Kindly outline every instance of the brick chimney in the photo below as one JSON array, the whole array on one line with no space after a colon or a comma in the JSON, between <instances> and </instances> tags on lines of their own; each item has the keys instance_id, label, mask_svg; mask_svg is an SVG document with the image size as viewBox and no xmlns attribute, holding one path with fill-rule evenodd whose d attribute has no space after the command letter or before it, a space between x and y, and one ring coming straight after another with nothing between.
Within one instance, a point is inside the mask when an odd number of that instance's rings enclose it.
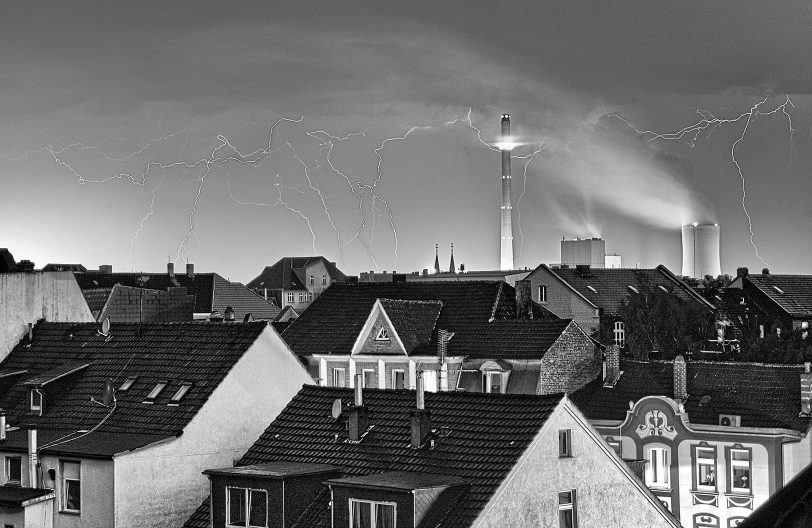
<instances>
[{"instance_id":1,"label":"brick chimney","mask_svg":"<svg viewBox=\"0 0 812 528\"><path fill-rule=\"evenodd\" d=\"M679 403L683 403L687 398L687 369L685 360L681 354L675 357L673 365L674 385L674 399Z\"/></svg>"},{"instance_id":2,"label":"brick chimney","mask_svg":"<svg viewBox=\"0 0 812 528\"><path fill-rule=\"evenodd\" d=\"M515 288L516 302L516 313L518 319L532 319L533 315L531 303L531 284L529 280L521 280L516 282Z\"/></svg>"},{"instance_id":3,"label":"brick chimney","mask_svg":"<svg viewBox=\"0 0 812 528\"><path fill-rule=\"evenodd\" d=\"M411 410L410 415L410 429L411 431L410 446L415 449L420 448L427 440L431 432L430 412L425 407L425 399L423 377L423 371L417 373L416 386L416 408Z\"/></svg>"},{"instance_id":4,"label":"brick chimney","mask_svg":"<svg viewBox=\"0 0 812 528\"><path fill-rule=\"evenodd\" d=\"M812 412L812 363L806 362L804 365L804 372L800 374L800 387L801 409L800 416L809 416Z\"/></svg>"},{"instance_id":5,"label":"brick chimney","mask_svg":"<svg viewBox=\"0 0 812 528\"><path fill-rule=\"evenodd\" d=\"M174 263L172 262L168 262L167 265L167 275L168 273L169 277L173 277L175 276L174 267Z\"/></svg>"},{"instance_id":6,"label":"brick chimney","mask_svg":"<svg viewBox=\"0 0 812 528\"><path fill-rule=\"evenodd\" d=\"M354 393L354 405L349 409L348 422L349 441L360 441L362 436L366 431L368 427L368 420L367 409L363 404L363 392L362 385L363 379L363 374L357 374L355 378Z\"/></svg>"},{"instance_id":7,"label":"brick chimney","mask_svg":"<svg viewBox=\"0 0 812 528\"><path fill-rule=\"evenodd\" d=\"M194 270L194 264L192 263L187 263L186 266L186 272L187 276L191 279L193 279L195 275Z\"/></svg>"},{"instance_id":8,"label":"brick chimney","mask_svg":"<svg viewBox=\"0 0 812 528\"><path fill-rule=\"evenodd\" d=\"M740 267L738 268L737 269L737 276L748 276L749 272L748 268L746 267Z\"/></svg>"},{"instance_id":9,"label":"brick chimney","mask_svg":"<svg viewBox=\"0 0 812 528\"><path fill-rule=\"evenodd\" d=\"M609 345L606 350L604 386L614 386L618 379L620 374L619 363L619 355L620 347L617 345Z\"/></svg>"}]
</instances>

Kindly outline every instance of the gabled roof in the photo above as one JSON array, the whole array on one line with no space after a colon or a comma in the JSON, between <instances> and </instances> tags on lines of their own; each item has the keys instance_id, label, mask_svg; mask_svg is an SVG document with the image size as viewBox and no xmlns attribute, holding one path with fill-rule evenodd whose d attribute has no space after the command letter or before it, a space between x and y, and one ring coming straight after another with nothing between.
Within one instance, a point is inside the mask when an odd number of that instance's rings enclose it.
<instances>
[{"instance_id":1,"label":"gabled roof","mask_svg":"<svg viewBox=\"0 0 812 528\"><path fill-rule=\"evenodd\" d=\"M246 286L252 289L262 289L307 290L305 285L307 279L303 274L307 266L320 262L324 265L330 277L332 282L344 282L347 278L334 264L321 255L313 257L284 257L271 266L266 266L260 275L249 282Z\"/></svg>"},{"instance_id":2,"label":"gabled roof","mask_svg":"<svg viewBox=\"0 0 812 528\"><path fill-rule=\"evenodd\" d=\"M4 371L27 370L26 374L0 395L0 405L5 411L9 425L33 424L39 429L43 448L48 445L47 431L76 434L80 430L94 430L88 435L76 436L76 442L60 444L58 449L94 450L100 455L111 454L180 434L235 364L268 326L266 322L225 324L193 323L118 323L113 325L107 336L101 335L97 323L43 323L34 328L33 341L23 340L0 365ZM32 384L43 387L45 402L42 416L30 414L28 392ZM111 379L115 390L115 410L105 419L111 408L101 404L106 382ZM26 449L25 430L10 432L5 446ZM167 404L183 383L191 383L191 388L176 407ZM151 404L143 402L159 381L168 383ZM127 378L136 378L129 390L118 390ZM59 388L50 392L45 381L58 379Z\"/></svg>"},{"instance_id":3,"label":"gabled roof","mask_svg":"<svg viewBox=\"0 0 812 528\"><path fill-rule=\"evenodd\" d=\"M811 419L799 417L801 409L800 377L804 366L749 363L690 361L687 365L687 392L689 396L684 405L692 424L719 425L719 414L740 415L742 427L780 428L806 433ZM624 420L630 401L635 402L646 396L666 396L673 399L673 363L669 361L639 361L622 359L620 363L621 376L613 388L605 388L600 377L569 396L590 420Z\"/></svg>"},{"instance_id":4,"label":"gabled roof","mask_svg":"<svg viewBox=\"0 0 812 528\"><path fill-rule=\"evenodd\" d=\"M758 289L791 317L798 318L812 317L812 275L786 275L760 274L758 275L748 275L743 278Z\"/></svg>"},{"instance_id":5,"label":"gabled roof","mask_svg":"<svg viewBox=\"0 0 812 528\"><path fill-rule=\"evenodd\" d=\"M802 528L812 526L812 464L810 464L782 488L775 493L764 503L749 515L743 522L739 524L737 528Z\"/></svg>"},{"instance_id":6,"label":"gabled roof","mask_svg":"<svg viewBox=\"0 0 812 528\"><path fill-rule=\"evenodd\" d=\"M61 263L50 263L42 267L42 271L46 272L51 271L63 271L82 272L86 272L88 271L85 266L81 264Z\"/></svg>"},{"instance_id":7,"label":"gabled roof","mask_svg":"<svg viewBox=\"0 0 812 528\"><path fill-rule=\"evenodd\" d=\"M337 284L333 285L321 295L281 334L294 353L300 356L319 354L349 355L377 299L408 301L441 301L442 307L433 328L430 349L436 350L436 330L443 329L455 333L448 346L449 355L467 355L483 349L482 342L498 343L499 350L508 351L524 347L527 332L539 331L543 326L535 319L561 320L537 304L533 302L534 321L520 321L516 320L515 289L503 282L490 282L472 281L450 282L428 282ZM533 329L523 333L517 329L523 325ZM501 324L512 319L516 324Z\"/></svg>"},{"instance_id":8,"label":"gabled roof","mask_svg":"<svg viewBox=\"0 0 812 528\"><path fill-rule=\"evenodd\" d=\"M647 286L654 288L661 287L686 302L696 303L709 310L714 306L693 290L663 265L650 269L626 268L594 268L588 267L570 268L552 268L542 265L578 294L594 306L602 309L605 315L617 314L623 301L628 301L630 294L636 289Z\"/></svg>"},{"instance_id":9,"label":"gabled roof","mask_svg":"<svg viewBox=\"0 0 812 528\"><path fill-rule=\"evenodd\" d=\"M345 407L353 402L353 390L311 386L304 386L237 465L258 464L275 461L304 462L333 465L341 468L346 476L355 477L398 471L427 474L441 472L444 477L452 477L471 485L460 497L452 515L447 515L437 527L444 528L470 526L562 400L562 395L538 396L459 393L425 393L425 405L431 414L431 424L441 435L433 449L413 449L409 447L410 435L409 415L415 404L415 391L364 389L364 401L372 427L360 443L348 443L345 420L332 418L330 411L335 399L340 399ZM318 497L295 526L330 527L330 511ZM208 526L208 501L205 501L184 526L191 528Z\"/></svg>"},{"instance_id":10,"label":"gabled roof","mask_svg":"<svg viewBox=\"0 0 812 528\"><path fill-rule=\"evenodd\" d=\"M417 351L427 353L424 349L429 343L438 317L442 307L442 301L397 300L387 299L380 299L380 304L393 326L395 331L405 347L405 353L410 354Z\"/></svg>"}]
</instances>

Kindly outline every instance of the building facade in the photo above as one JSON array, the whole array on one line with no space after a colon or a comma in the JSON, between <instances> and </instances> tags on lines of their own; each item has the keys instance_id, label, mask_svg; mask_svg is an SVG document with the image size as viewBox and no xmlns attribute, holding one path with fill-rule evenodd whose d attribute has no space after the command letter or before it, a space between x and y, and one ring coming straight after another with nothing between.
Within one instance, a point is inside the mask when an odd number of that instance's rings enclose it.
<instances>
[{"instance_id":1,"label":"building facade","mask_svg":"<svg viewBox=\"0 0 812 528\"><path fill-rule=\"evenodd\" d=\"M321 256L314 257L284 257L273 265L265 267L261 274L245 285L266 299L274 299L280 308L284 308L289 306L300 313L308 307L317 297L334 283L342 283L347 281L347 277L339 270L334 263Z\"/></svg>"}]
</instances>

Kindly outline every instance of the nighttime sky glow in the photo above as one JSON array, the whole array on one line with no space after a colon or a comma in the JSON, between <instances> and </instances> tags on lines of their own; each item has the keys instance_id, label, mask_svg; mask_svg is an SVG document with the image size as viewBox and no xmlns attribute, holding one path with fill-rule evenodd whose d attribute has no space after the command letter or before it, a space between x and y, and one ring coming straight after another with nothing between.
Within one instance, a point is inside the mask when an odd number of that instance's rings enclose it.
<instances>
[{"instance_id":1,"label":"nighttime sky glow","mask_svg":"<svg viewBox=\"0 0 812 528\"><path fill-rule=\"evenodd\" d=\"M723 272L767 266L775 273L808 273L812 264L812 95L808 55L812 45L812 4L800 3L771 8L762 2L686 2L658 5L631 2L421 3L298 2L284 3L121 3L15 4L0 21L4 44L0 49L0 245L38 264L79 261L90 268L111 263L115 270L162 270L169 259L246 282L282 256L324 254L352 275L367 269L409 271L431 267L437 242L445 265L453 241L456 261L471 269L496 269L499 262L500 114L511 113L514 137L513 194L517 266L558 261L561 236L604 236L608 253L621 253L625 267L663 264L680 271L680 224L697 221L720 223Z\"/></svg>"}]
</instances>

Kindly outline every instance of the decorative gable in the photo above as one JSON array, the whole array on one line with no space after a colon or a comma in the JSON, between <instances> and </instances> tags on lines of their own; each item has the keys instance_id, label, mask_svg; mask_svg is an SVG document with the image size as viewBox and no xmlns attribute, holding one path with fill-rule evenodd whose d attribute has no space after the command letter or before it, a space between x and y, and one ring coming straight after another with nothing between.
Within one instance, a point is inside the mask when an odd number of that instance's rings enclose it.
<instances>
[{"instance_id":1,"label":"decorative gable","mask_svg":"<svg viewBox=\"0 0 812 528\"><path fill-rule=\"evenodd\" d=\"M380 301L376 301L359 335L352 352L353 355L406 355L407 352L398 334Z\"/></svg>"}]
</instances>

